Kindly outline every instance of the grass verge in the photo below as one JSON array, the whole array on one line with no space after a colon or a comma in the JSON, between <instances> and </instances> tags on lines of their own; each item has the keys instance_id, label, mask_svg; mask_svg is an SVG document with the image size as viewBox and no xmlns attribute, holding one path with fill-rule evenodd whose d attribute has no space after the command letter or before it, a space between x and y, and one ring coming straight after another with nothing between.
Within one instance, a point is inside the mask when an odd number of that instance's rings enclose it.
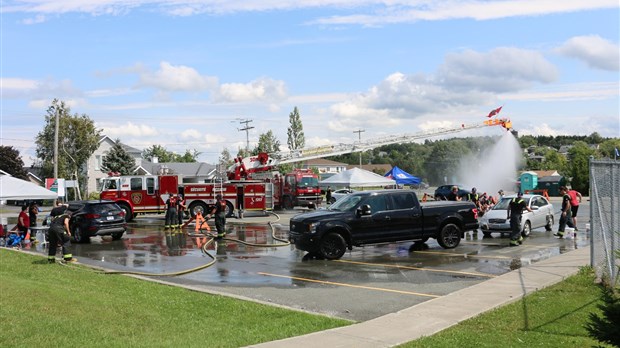
<instances>
[{"instance_id":1,"label":"grass verge","mask_svg":"<svg viewBox=\"0 0 620 348\"><path fill-rule=\"evenodd\" d=\"M601 301L601 287L595 283L595 275L591 268L582 268L578 274L552 286L533 293L514 303L496 309L465 321L438 333L400 346L404 348L421 347L558 347L610 347L589 337L584 326L588 321L589 314L601 312L596 307Z\"/></svg>"},{"instance_id":2,"label":"grass verge","mask_svg":"<svg viewBox=\"0 0 620 348\"><path fill-rule=\"evenodd\" d=\"M347 325L352 322L238 300L144 281L121 275L106 275L80 265L62 266L58 264L47 264L46 258L0 248L0 320L3 324L0 330L0 347L162 347L166 346L191 347L205 346L218 347L238 347L285 338Z\"/></svg>"}]
</instances>

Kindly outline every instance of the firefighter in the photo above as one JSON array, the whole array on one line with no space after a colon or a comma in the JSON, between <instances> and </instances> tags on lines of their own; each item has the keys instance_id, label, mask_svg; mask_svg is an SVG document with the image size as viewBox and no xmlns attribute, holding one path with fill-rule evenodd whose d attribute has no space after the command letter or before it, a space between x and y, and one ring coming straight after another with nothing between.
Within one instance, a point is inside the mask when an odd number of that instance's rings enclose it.
<instances>
[{"instance_id":1,"label":"firefighter","mask_svg":"<svg viewBox=\"0 0 620 348\"><path fill-rule=\"evenodd\" d=\"M165 229L166 228L174 228L176 227L176 223L178 219L177 212L178 199L177 198L174 194L171 194L169 198L166 201Z\"/></svg>"},{"instance_id":2,"label":"firefighter","mask_svg":"<svg viewBox=\"0 0 620 348\"><path fill-rule=\"evenodd\" d=\"M224 237L226 233L225 231L226 217L226 212L227 204L225 200L223 199L221 194L216 195L216 202L210 214L207 215L207 221L211 216L215 215L215 224L217 232L217 238L219 239Z\"/></svg>"},{"instance_id":3,"label":"firefighter","mask_svg":"<svg viewBox=\"0 0 620 348\"><path fill-rule=\"evenodd\" d=\"M186 206L186 202L183 195L179 193L177 196L178 217L178 225L177 225L180 229L183 224L184 210L185 212Z\"/></svg>"},{"instance_id":4,"label":"firefighter","mask_svg":"<svg viewBox=\"0 0 620 348\"><path fill-rule=\"evenodd\" d=\"M521 245L523 241L523 237L521 234L521 222L523 210L532 211L525 202L522 197L523 193L518 191L517 197L513 198L510 202L508 211L507 218L510 222L511 231L510 238L510 246L517 246Z\"/></svg>"},{"instance_id":5,"label":"firefighter","mask_svg":"<svg viewBox=\"0 0 620 348\"><path fill-rule=\"evenodd\" d=\"M66 206L60 206L56 212L60 215L53 216L50 224L49 233L48 260L49 263L55 263L55 257L58 244L61 243L62 245L63 260L66 262L74 262L78 260L72 257L70 248L71 244L70 242L71 234L69 224L71 216L70 212L68 212Z\"/></svg>"}]
</instances>

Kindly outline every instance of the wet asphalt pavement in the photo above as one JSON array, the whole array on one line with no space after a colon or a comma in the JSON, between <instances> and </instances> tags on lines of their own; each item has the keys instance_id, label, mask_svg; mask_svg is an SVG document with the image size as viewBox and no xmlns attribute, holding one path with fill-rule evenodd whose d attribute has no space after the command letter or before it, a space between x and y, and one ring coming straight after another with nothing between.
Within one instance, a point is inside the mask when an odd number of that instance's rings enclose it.
<instances>
[{"instance_id":1,"label":"wet asphalt pavement","mask_svg":"<svg viewBox=\"0 0 620 348\"><path fill-rule=\"evenodd\" d=\"M113 270L154 274L152 278L215 293L226 294L356 321L364 321L403 309L484 281L514 269L576 249L589 247L589 240L584 231L589 219L589 203L584 200L579 210L577 238L560 240L543 229L535 229L521 247L508 248L509 239L495 235L491 238L482 238L482 232L473 236L470 232L456 249L443 249L432 239L420 246L409 242L374 245L355 248L337 261L308 259L306 254L290 245L262 247L242 244L234 239L261 245L285 243L272 239L272 233L279 238L287 240L289 217L304 211L278 212L279 220L273 215L247 214L244 219L228 219L227 229L229 233L227 239L209 246L207 255L200 249L207 239L194 234L193 224L182 230L164 230L163 215L139 216L129 224L128 231L121 240L113 241L108 237L93 237L90 244L73 244L73 253L81 263ZM217 261L210 267L182 275L161 277L155 274L180 272L202 266L212 261L212 255ZM38 245L31 248L42 253L47 252ZM559 201L552 199L555 207L559 207Z\"/></svg>"}]
</instances>

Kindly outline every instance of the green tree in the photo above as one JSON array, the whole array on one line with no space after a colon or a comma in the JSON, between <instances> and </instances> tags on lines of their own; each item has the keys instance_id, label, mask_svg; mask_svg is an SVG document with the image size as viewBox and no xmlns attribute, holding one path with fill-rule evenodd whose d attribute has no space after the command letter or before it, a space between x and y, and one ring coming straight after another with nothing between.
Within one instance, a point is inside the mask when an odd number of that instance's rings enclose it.
<instances>
[{"instance_id":1,"label":"green tree","mask_svg":"<svg viewBox=\"0 0 620 348\"><path fill-rule=\"evenodd\" d=\"M135 161L133 157L125 150L120 141L120 139L116 139L115 143L111 149L107 152L102 161L102 169L105 171L119 172L122 175L130 175L132 171L135 166Z\"/></svg>"},{"instance_id":2,"label":"green tree","mask_svg":"<svg viewBox=\"0 0 620 348\"><path fill-rule=\"evenodd\" d=\"M573 189L582 192L589 192L589 161L591 157L594 157L595 151L589 147L584 141L577 141L569 151L569 157L570 163L568 167L568 176L571 177L571 185Z\"/></svg>"},{"instance_id":3,"label":"green tree","mask_svg":"<svg viewBox=\"0 0 620 348\"><path fill-rule=\"evenodd\" d=\"M85 167L89 158L99 146L99 140L101 136L101 130L96 128L94 122L85 114L80 115L76 114L71 115L71 111L64 101L54 99L45 116L45 125L42 131L37 134L35 141L37 146L36 153L42 168L42 177L53 178L54 156L54 140L56 121L56 115L59 121L58 144L58 177L62 178L77 177L82 187L85 183Z\"/></svg>"},{"instance_id":4,"label":"green tree","mask_svg":"<svg viewBox=\"0 0 620 348\"><path fill-rule=\"evenodd\" d=\"M620 138L614 138L603 141L600 145L598 150L601 158L620 158L620 156L616 156L615 152L617 148L619 152L620 150Z\"/></svg>"},{"instance_id":5,"label":"green tree","mask_svg":"<svg viewBox=\"0 0 620 348\"><path fill-rule=\"evenodd\" d=\"M555 170L559 172L559 173L563 173L567 171L568 162L566 158L555 150L553 149L548 149L544 154L544 161L542 164L542 170Z\"/></svg>"},{"instance_id":6,"label":"green tree","mask_svg":"<svg viewBox=\"0 0 620 348\"><path fill-rule=\"evenodd\" d=\"M254 149L253 154L255 155L261 152L265 152L272 155L280 151L280 143L275 136L271 130L267 131L269 132L264 133L259 136L259 140L256 148Z\"/></svg>"},{"instance_id":7,"label":"green tree","mask_svg":"<svg viewBox=\"0 0 620 348\"><path fill-rule=\"evenodd\" d=\"M305 145L305 138L303 130L303 127L299 112L297 107L295 106L293 111L289 115L289 123L290 125L287 132L288 136L287 144L289 149L294 150L303 148Z\"/></svg>"},{"instance_id":8,"label":"green tree","mask_svg":"<svg viewBox=\"0 0 620 348\"><path fill-rule=\"evenodd\" d=\"M193 163L197 162L197 159L201 152L199 152L195 149L191 150L187 149L183 155L177 155L176 157L176 161L174 162L189 163Z\"/></svg>"},{"instance_id":9,"label":"green tree","mask_svg":"<svg viewBox=\"0 0 620 348\"><path fill-rule=\"evenodd\" d=\"M27 180L28 179L26 170L24 170L24 164L19 151L11 146L0 146L0 169L15 177L20 179Z\"/></svg>"}]
</instances>

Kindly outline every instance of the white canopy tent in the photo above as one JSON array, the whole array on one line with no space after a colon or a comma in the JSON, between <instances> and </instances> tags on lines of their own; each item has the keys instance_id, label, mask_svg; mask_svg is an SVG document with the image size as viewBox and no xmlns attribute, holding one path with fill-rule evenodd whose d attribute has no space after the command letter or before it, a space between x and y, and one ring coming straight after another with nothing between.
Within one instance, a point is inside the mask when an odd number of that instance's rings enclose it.
<instances>
[{"instance_id":1,"label":"white canopy tent","mask_svg":"<svg viewBox=\"0 0 620 348\"><path fill-rule=\"evenodd\" d=\"M57 193L35 184L28 181L23 180L7 175L0 175L0 200L16 200L39 199L47 199L52 200L58 197Z\"/></svg>"},{"instance_id":2,"label":"white canopy tent","mask_svg":"<svg viewBox=\"0 0 620 348\"><path fill-rule=\"evenodd\" d=\"M328 185L353 187L365 187L388 186L397 184L394 180L359 168L353 168L329 177L321 182L321 186Z\"/></svg>"}]
</instances>

